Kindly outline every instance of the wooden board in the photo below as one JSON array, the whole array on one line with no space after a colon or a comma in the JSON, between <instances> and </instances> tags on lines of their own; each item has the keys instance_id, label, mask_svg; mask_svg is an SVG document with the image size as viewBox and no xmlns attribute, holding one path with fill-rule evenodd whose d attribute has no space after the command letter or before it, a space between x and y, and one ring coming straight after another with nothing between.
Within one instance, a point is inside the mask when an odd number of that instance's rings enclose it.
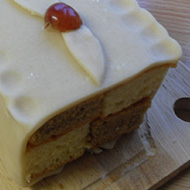
<instances>
[{"instance_id":1,"label":"wooden board","mask_svg":"<svg viewBox=\"0 0 190 190\"><path fill-rule=\"evenodd\" d=\"M69 164L64 168L63 172L55 176L47 178L34 186L30 188L22 188L10 180L5 177L6 171L0 162L0 190L82 190L125 190L141 190L156 189L190 165L190 123L179 119L175 114L173 108L174 102L181 97L190 97L190 71L187 66L190 61L190 54L187 52L190 42L189 36L190 26L187 21L190 17L190 0L139 0L140 5L151 11L157 19L167 28L171 35L180 42L185 52L184 56L176 69L171 69L158 93L154 99L152 106L147 115L147 120L143 126L147 135L148 140L141 141L138 130L129 135L123 136L117 143L114 149L104 151L103 153L95 155L87 152L82 158ZM145 150L146 141L152 146L148 150L154 150L154 143L156 147L156 152L154 156L148 156ZM148 133L149 125L152 136ZM186 63L186 66L182 63Z\"/></svg>"}]
</instances>

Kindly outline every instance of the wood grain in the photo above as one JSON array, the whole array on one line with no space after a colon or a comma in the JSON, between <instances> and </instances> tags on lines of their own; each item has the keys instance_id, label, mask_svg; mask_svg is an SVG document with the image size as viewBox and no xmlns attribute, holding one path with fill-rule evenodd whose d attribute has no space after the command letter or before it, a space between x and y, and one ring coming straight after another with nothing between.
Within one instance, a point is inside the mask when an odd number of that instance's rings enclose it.
<instances>
[{"instance_id":1,"label":"wood grain","mask_svg":"<svg viewBox=\"0 0 190 190\"><path fill-rule=\"evenodd\" d=\"M141 7L145 8L150 11L163 26L166 27L170 35L174 38L181 44L183 51L183 56L181 60L189 69L190 67L190 10L190 1L188 0L155 0L138 0L138 1L141 6ZM185 190L190 189L190 168L183 173L177 177L172 180L172 181L168 183L163 187L159 189L161 190ZM190 97L190 94L187 94L187 97ZM190 81L189 77L187 81Z\"/></svg>"},{"instance_id":2,"label":"wood grain","mask_svg":"<svg viewBox=\"0 0 190 190\"><path fill-rule=\"evenodd\" d=\"M168 183L158 190L189 190L190 188L190 169L188 169L186 170L181 174L175 178L173 179Z\"/></svg>"},{"instance_id":3,"label":"wood grain","mask_svg":"<svg viewBox=\"0 0 190 190\"><path fill-rule=\"evenodd\" d=\"M86 190L149 190L153 190L160 187L160 190L185 190L190 189L190 169L176 178L172 178L190 165L190 123L180 119L174 114L173 106L176 100L182 97L190 97L190 34L190 0L138 0L139 4L151 12L161 24L165 26L172 37L179 41L183 49L183 56L181 61L176 69L171 69L158 93L154 99L152 106L148 113L148 120L146 125L151 127L151 132L157 150L155 156L147 156L144 146L139 137L138 130L129 135L121 137L113 150L104 151L102 154L94 155L87 153L81 158L67 165L61 174L45 179L31 188L22 188L10 180L6 178L6 171L0 162L0 190L77 190L81 189ZM164 186L159 187L171 179L174 179Z\"/></svg>"}]
</instances>

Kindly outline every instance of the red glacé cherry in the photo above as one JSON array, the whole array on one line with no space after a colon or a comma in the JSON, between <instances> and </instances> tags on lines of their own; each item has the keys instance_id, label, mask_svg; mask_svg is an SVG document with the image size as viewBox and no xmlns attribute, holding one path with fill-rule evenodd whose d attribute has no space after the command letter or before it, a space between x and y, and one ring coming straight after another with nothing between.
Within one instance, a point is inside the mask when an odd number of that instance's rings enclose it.
<instances>
[{"instance_id":1,"label":"red glac\u00e9 cherry","mask_svg":"<svg viewBox=\"0 0 190 190\"><path fill-rule=\"evenodd\" d=\"M82 21L78 13L71 7L63 3L57 3L52 5L47 9L44 20L45 18L46 28L48 25L52 25L53 28L61 32L65 32L67 31L79 29L82 24Z\"/></svg>"}]
</instances>

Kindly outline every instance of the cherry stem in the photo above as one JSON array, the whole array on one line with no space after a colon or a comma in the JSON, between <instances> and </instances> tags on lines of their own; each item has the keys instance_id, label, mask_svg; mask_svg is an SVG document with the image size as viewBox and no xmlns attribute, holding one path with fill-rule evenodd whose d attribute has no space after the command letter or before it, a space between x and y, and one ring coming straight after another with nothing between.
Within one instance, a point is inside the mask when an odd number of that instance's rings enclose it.
<instances>
[{"instance_id":1,"label":"cherry stem","mask_svg":"<svg viewBox=\"0 0 190 190\"><path fill-rule=\"evenodd\" d=\"M44 29L47 29L49 27L50 23L48 22L46 23L45 24Z\"/></svg>"}]
</instances>

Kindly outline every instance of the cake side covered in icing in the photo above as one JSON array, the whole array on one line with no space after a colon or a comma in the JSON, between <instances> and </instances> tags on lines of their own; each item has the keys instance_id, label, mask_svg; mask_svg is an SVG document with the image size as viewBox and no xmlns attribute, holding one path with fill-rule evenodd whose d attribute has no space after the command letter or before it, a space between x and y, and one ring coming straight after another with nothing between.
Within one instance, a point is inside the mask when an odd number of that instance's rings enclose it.
<instances>
[{"instance_id":1,"label":"cake side covered in icing","mask_svg":"<svg viewBox=\"0 0 190 190\"><path fill-rule=\"evenodd\" d=\"M76 0L65 2L76 8L83 19L86 26L88 26L101 43L106 59L106 68L105 79L103 83L100 87L94 86L88 78L83 74L81 69L77 67L76 62L70 54L59 32L42 30L43 24L42 20L37 17L33 17L21 8L9 2L5 1L2 8L11 13L1 24L2 28L1 33L1 50L5 55L5 63L1 63L1 94L8 98L7 106L10 112L18 121L33 126L37 124L46 116L53 112L63 108L67 108L71 103L79 101L84 98L100 92L125 80L129 80L137 74L149 67L164 63L176 63L181 54L181 50L178 44L169 37L165 29L159 25L151 15L143 9L140 9L134 1L115 0L97 1L91 1L83 0L77 1ZM17 22L23 24L15 30L15 19L12 18L17 18ZM9 33L6 28L10 28Z\"/></svg>"},{"instance_id":2,"label":"cake side covered in icing","mask_svg":"<svg viewBox=\"0 0 190 190\"><path fill-rule=\"evenodd\" d=\"M102 92L118 84L128 80L132 80L138 74L157 65L172 64L175 66L181 55L181 49L177 42L169 37L167 31L160 25L156 21L148 12L140 8L134 0L101 0L97 1L91 0L65 0L64 2L75 8L82 18L84 25L88 27L93 34L100 42L105 59L105 67L104 80L100 86L94 85L81 68L80 68L68 49L60 32L42 29L44 24L42 18L38 15L43 15L49 5L56 1L51 0L29 1L36 4L27 4L23 6L35 6L32 10L37 8L40 14L33 16L28 11L17 5L12 1L2 0L0 10L0 15L2 19L0 26L0 91L2 102L1 113L4 115L0 125L6 126L6 131L1 127L1 135L0 133L2 155L6 155L8 151L12 151L13 157L16 158L14 162L3 157L2 159L10 171L12 170L15 176L19 178L12 167L12 164L16 165L17 169L22 168L22 161L27 141L31 135L46 121L53 116L86 99ZM11 141L7 139L7 135L11 135ZM3 148L3 143L5 143L8 149ZM28 2L23 0L19 2Z\"/></svg>"}]
</instances>

